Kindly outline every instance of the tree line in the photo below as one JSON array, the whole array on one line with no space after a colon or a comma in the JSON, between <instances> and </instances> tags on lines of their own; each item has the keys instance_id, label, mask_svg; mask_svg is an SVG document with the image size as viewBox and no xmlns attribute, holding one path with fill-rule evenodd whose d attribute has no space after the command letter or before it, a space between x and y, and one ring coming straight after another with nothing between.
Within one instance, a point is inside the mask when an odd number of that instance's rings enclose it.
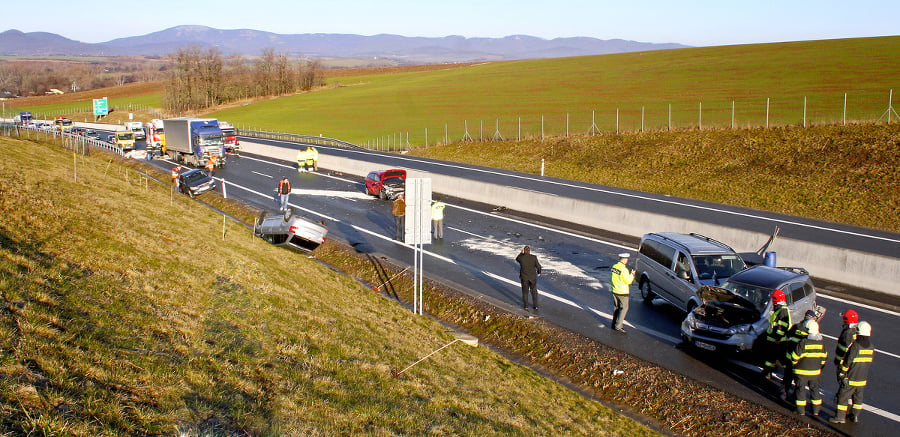
<instances>
[{"instance_id":1,"label":"tree line","mask_svg":"<svg viewBox=\"0 0 900 437\"><path fill-rule=\"evenodd\" d=\"M324 76L320 62L299 59L293 60L283 53L271 48L265 50L258 59L251 61L239 55L224 57L218 48L201 49L197 46L180 48L172 58L172 63L163 98L163 104L166 110L172 113L181 113L195 111L234 101L250 98L281 95L301 91L306 91L324 84Z\"/></svg>"},{"instance_id":2,"label":"tree line","mask_svg":"<svg viewBox=\"0 0 900 437\"><path fill-rule=\"evenodd\" d=\"M0 61L0 94L7 97L30 96L44 95L51 89L57 89L66 92L80 91L122 85L127 83L160 80L165 76L165 67L161 67L158 62L146 62L114 59L107 61L60 61L32 60Z\"/></svg>"}]
</instances>

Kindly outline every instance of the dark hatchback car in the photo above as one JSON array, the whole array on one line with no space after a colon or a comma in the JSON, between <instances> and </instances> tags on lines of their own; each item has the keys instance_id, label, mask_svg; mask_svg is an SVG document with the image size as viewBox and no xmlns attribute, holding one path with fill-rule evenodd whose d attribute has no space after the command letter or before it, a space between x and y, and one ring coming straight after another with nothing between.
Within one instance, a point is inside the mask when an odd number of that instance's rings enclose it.
<instances>
[{"instance_id":1,"label":"dark hatchback car","mask_svg":"<svg viewBox=\"0 0 900 437\"><path fill-rule=\"evenodd\" d=\"M94 139L99 140L101 135L97 132L93 130L86 130L84 134L85 137Z\"/></svg>"},{"instance_id":2,"label":"dark hatchback car","mask_svg":"<svg viewBox=\"0 0 900 437\"><path fill-rule=\"evenodd\" d=\"M215 188L215 180L202 170L198 169L193 169L180 174L178 178L178 187L181 192L190 196L194 197L212 189Z\"/></svg>"},{"instance_id":3,"label":"dark hatchback car","mask_svg":"<svg viewBox=\"0 0 900 437\"><path fill-rule=\"evenodd\" d=\"M368 174L365 180L366 193L372 195L377 196L383 200L393 200L403 194L405 190L406 171L401 169L393 169L389 170L373 171Z\"/></svg>"},{"instance_id":4,"label":"dark hatchback car","mask_svg":"<svg viewBox=\"0 0 900 437\"><path fill-rule=\"evenodd\" d=\"M794 267L773 267L757 265L736 273L718 287L706 286L700 288L697 292L703 303L689 313L682 324L681 331L682 338L686 343L703 350L734 352L752 350L758 337L768 329L768 318L772 311L771 295L777 288L784 292L794 322L801 320L809 309L815 311L819 320L824 314L824 308L816 305L816 291L806 270Z\"/></svg>"}]
</instances>

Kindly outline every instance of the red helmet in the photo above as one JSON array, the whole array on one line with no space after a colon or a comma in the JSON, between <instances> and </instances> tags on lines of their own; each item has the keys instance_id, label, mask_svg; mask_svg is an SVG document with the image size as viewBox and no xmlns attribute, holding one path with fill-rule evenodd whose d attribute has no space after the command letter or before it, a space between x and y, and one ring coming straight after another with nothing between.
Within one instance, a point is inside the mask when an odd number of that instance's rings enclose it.
<instances>
[{"instance_id":1,"label":"red helmet","mask_svg":"<svg viewBox=\"0 0 900 437\"><path fill-rule=\"evenodd\" d=\"M776 289L772 294L772 300L774 304L786 304L786 297L785 293L781 290L780 289Z\"/></svg>"},{"instance_id":2,"label":"red helmet","mask_svg":"<svg viewBox=\"0 0 900 437\"><path fill-rule=\"evenodd\" d=\"M859 319L858 313L851 309L849 309L842 313L842 319L844 324L853 324L858 323Z\"/></svg>"}]
</instances>

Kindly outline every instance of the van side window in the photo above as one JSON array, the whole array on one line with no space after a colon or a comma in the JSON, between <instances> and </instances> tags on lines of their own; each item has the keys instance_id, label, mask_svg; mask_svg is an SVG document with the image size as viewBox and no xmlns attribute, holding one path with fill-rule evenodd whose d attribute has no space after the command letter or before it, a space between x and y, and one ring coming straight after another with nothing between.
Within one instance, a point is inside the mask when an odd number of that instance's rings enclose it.
<instances>
[{"instance_id":1,"label":"van side window","mask_svg":"<svg viewBox=\"0 0 900 437\"><path fill-rule=\"evenodd\" d=\"M677 260L674 266L674 270L677 277L686 280L693 280L692 276L690 264L690 258L683 253L679 252L678 255Z\"/></svg>"},{"instance_id":2,"label":"van side window","mask_svg":"<svg viewBox=\"0 0 900 437\"><path fill-rule=\"evenodd\" d=\"M666 268L671 268L673 259L675 254L675 249L652 240L644 240L643 244L641 245L640 252L652 260Z\"/></svg>"}]
</instances>

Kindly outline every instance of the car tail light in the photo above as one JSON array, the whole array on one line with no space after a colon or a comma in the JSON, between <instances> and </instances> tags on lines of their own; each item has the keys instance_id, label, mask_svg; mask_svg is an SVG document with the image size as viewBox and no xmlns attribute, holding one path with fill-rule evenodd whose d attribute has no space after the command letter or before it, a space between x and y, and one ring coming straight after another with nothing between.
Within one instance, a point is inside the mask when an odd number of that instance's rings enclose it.
<instances>
[{"instance_id":1,"label":"car tail light","mask_svg":"<svg viewBox=\"0 0 900 437\"><path fill-rule=\"evenodd\" d=\"M289 231L291 234L295 234L297 230L297 226L291 226L289 227Z\"/></svg>"}]
</instances>

